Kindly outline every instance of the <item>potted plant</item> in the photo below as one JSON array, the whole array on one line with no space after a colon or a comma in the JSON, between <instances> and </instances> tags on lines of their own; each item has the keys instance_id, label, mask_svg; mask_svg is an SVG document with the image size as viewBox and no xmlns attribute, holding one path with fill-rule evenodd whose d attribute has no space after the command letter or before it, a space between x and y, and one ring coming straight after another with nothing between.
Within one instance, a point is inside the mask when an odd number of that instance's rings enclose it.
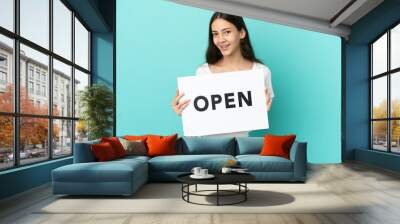
<instances>
[{"instance_id":1,"label":"potted plant","mask_svg":"<svg viewBox=\"0 0 400 224\"><path fill-rule=\"evenodd\" d=\"M97 139L102 137L106 137L110 136L112 132L113 116L113 94L110 89L106 86L101 84L96 84L86 87L80 94L79 105L82 109L82 115L81 117L83 121L79 123L81 128L83 125L87 127L88 136L89 140Z\"/></svg>"}]
</instances>

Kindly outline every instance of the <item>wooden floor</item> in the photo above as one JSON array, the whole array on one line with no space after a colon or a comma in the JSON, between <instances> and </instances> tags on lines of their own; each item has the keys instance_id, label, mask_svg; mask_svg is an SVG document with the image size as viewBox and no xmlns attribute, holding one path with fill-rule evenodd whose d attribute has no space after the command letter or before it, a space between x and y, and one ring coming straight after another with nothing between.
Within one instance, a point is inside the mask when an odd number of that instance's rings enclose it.
<instances>
[{"instance_id":1,"label":"wooden floor","mask_svg":"<svg viewBox=\"0 0 400 224\"><path fill-rule=\"evenodd\" d=\"M306 224L321 223L359 223L400 224L400 174L391 172L357 163L347 163L334 165L311 165L308 174L308 183L317 183L350 203L353 201L362 202L367 205L363 208L361 213L353 214L235 214L122 214L34 214L35 209L55 199L51 193L50 186L46 185L0 202L0 223L10 223L46 224L55 223L59 224L68 223L79 223L90 224L94 223L115 224L159 224L178 224L182 223L215 224L225 223L234 224L242 223L251 224L267 223L271 224L278 223L302 223Z\"/></svg>"}]
</instances>

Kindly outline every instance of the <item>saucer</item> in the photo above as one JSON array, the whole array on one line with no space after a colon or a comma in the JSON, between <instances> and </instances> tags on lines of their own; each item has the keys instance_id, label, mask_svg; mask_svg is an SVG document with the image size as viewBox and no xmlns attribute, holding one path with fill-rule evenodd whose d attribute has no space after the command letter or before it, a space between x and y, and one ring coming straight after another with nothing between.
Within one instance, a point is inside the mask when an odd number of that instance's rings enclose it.
<instances>
[{"instance_id":1,"label":"saucer","mask_svg":"<svg viewBox=\"0 0 400 224\"><path fill-rule=\"evenodd\" d=\"M215 177L215 176L211 174L203 175L196 175L192 174L191 176L190 174L190 178L197 179L210 179Z\"/></svg>"}]
</instances>

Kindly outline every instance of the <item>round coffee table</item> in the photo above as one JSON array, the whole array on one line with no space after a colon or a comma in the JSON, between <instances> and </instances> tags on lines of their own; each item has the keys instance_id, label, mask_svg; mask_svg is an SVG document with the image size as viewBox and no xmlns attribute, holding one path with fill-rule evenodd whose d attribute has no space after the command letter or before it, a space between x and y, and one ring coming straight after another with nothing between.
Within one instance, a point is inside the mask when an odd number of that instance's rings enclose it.
<instances>
[{"instance_id":1,"label":"round coffee table","mask_svg":"<svg viewBox=\"0 0 400 224\"><path fill-rule=\"evenodd\" d=\"M217 205L217 206L238 204L247 200L247 193L249 190L246 184L255 180L255 178L253 175L246 173L231 173L225 174L219 173L213 174L215 177L211 179L194 179L190 177L191 173L186 174L178 175L177 180L182 183L181 192L182 190L182 199L187 202L190 203L202 205ZM207 204L197 203L190 200L190 196L216 197L216 204ZM229 203L221 203L220 201L221 197L229 197L231 196L241 196L239 200ZM216 190L198 190L196 185L216 185ZM237 190L228 190L220 189L220 185L234 185L238 186ZM190 191L190 186L195 185L195 191ZM204 193L215 192L215 194L206 194Z\"/></svg>"}]
</instances>

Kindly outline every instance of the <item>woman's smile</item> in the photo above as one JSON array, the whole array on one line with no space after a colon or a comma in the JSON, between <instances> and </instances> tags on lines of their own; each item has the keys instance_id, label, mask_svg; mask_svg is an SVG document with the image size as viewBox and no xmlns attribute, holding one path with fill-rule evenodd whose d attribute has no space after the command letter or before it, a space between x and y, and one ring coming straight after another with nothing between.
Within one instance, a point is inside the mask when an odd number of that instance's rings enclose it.
<instances>
[{"instance_id":1,"label":"woman's smile","mask_svg":"<svg viewBox=\"0 0 400 224\"><path fill-rule=\"evenodd\" d=\"M219 45L220 50L223 51L227 51L229 48L230 44L225 44L227 45Z\"/></svg>"}]
</instances>

